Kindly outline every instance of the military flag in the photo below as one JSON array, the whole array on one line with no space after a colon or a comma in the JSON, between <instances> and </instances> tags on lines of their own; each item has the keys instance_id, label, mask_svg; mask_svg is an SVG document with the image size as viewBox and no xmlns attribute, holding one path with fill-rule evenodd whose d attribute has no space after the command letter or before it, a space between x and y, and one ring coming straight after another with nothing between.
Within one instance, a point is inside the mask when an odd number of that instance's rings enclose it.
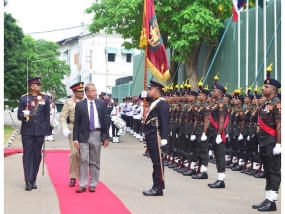
<instances>
[{"instance_id":1,"label":"military flag","mask_svg":"<svg viewBox=\"0 0 285 214\"><path fill-rule=\"evenodd\" d=\"M140 41L140 48L146 47L146 57L147 67L156 78L156 79L162 83L167 80L170 76L167 57L165 47L161 36L157 19L155 11L154 6L153 0L144 0L144 5L143 22Z\"/></svg>"}]
</instances>

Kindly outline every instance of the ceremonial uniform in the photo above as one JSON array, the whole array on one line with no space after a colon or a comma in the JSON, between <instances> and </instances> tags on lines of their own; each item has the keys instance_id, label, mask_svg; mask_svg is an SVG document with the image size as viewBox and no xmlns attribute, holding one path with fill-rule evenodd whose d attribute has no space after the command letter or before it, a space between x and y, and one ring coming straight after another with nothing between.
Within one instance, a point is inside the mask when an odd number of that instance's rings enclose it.
<instances>
[{"instance_id":1,"label":"ceremonial uniform","mask_svg":"<svg viewBox=\"0 0 285 214\"><path fill-rule=\"evenodd\" d=\"M153 187L149 191L145 191L142 193L146 196L163 195L162 189L165 189L164 176L163 168L164 166L162 162L161 155L161 151L160 147L162 142L167 140L169 132L169 118L167 117L169 110L168 104L163 98L159 97L154 99L150 106L150 110L146 118L145 122L141 128L141 131L145 134L145 139L153 165L153 175L152 173L153 181ZM151 87L160 87L160 91L164 86L151 80Z\"/></svg>"},{"instance_id":2,"label":"ceremonial uniform","mask_svg":"<svg viewBox=\"0 0 285 214\"><path fill-rule=\"evenodd\" d=\"M113 143L119 143L119 137L118 133L119 129L115 126L115 122L120 116L120 107L121 106L117 105L118 99L116 98L114 98L114 103L111 113L110 112L112 124L112 129Z\"/></svg>"},{"instance_id":3,"label":"ceremonial uniform","mask_svg":"<svg viewBox=\"0 0 285 214\"><path fill-rule=\"evenodd\" d=\"M78 177L78 169L80 162L80 157L79 150L74 146L73 137L73 130L75 114L75 109L76 103L84 99L78 99L74 97L75 98L71 98L67 99L63 107L59 117L60 123L63 130L69 129L68 130L67 135L69 142L70 147L69 162L69 176L71 180L71 183L69 184L71 187L75 185L76 181L75 179ZM80 83L76 83L69 88L73 90L74 91L83 91L84 87L83 82L78 82ZM67 124L67 118L69 118L69 124Z\"/></svg>"},{"instance_id":4,"label":"ceremonial uniform","mask_svg":"<svg viewBox=\"0 0 285 214\"><path fill-rule=\"evenodd\" d=\"M29 191L32 189L36 189L37 187L35 183L40 164L42 157L41 151L45 136L50 135L50 106L48 96L42 93L33 94L29 93L22 96L19 100L18 111L17 116L20 121L22 121L21 130L20 134L22 135L23 157L23 166L26 185L25 190ZM28 85L30 86L33 84L41 84L41 78L37 77L28 80ZM30 112L28 117L25 117L23 110L29 110Z\"/></svg>"}]
</instances>

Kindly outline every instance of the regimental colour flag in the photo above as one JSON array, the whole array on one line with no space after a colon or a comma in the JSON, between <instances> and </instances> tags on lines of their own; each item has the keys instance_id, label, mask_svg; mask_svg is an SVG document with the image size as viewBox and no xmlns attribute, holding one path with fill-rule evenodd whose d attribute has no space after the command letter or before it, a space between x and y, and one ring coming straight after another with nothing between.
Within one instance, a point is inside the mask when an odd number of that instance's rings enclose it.
<instances>
[{"instance_id":1,"label":"regimental colour flag","mask_svg":"<svg viewBox=\"0 0 285 214\"><path fill-rule=\"evenodd\" d=\"M153 0L144 0L144 4L143 25L143 30L141 31L140 48L147 46L147 67L156 78L156 79L162 83L166 81L170 76L168 61L165 48L160 32L158 23L155 12Z\"/></svg>"},{"instance_id":2,"label":"regimental colour flag","mask_svg":"<svg viewBox=\"0 0 285 214\"><path fill-rule=\"evenodd\" d=\"M233 0L233 20L235 23L238 19L239 13L245 5L247 1L248 0Z\"/></svg>"}]
</instances>

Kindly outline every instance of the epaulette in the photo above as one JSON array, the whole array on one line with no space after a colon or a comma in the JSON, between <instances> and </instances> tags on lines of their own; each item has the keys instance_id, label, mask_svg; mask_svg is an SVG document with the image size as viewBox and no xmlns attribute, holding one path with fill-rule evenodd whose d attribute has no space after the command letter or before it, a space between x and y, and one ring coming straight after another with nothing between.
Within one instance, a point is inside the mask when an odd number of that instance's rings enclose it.
<instances>
[{"instance_id":1,"label":"epaulette","mask_svg":"<svg viewBox=\"0 0 285 214\"><path fill-rule=\"evenodd\" d=\"M27 93L21 96L22 97L23 97L29 94L30 93Z\"/></svg>"}]
</instances>

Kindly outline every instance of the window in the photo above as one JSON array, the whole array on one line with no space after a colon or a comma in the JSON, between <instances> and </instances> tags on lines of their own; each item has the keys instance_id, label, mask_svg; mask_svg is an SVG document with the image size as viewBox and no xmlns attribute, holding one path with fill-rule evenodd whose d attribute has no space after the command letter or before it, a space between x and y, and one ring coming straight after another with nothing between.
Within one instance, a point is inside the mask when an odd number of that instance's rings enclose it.
<instances>
[{"instance_id":1,"label":"window","mask_svg":"<svg viewBox=\"0 0 285 214\"><path fill-rule=\"evenodd\" d=\"M86 62L92 62L92 50L87 50L86 53Z\"/></svg>"},{"instance_id":2,"label":"window","mask_svg":"<svg viewBox=\"0 0 285 214\"><path fill-rule=\"evenodd\" d=\"M131 62L132 60L132 54L128 54L130 53L126 54L127 58L126 56L126 62Z\"/></svg>"},{"instance_id":3,"label":"window","mask_svg":"<svg viewBox=\"0 0 285 214\"><path fill-rule=\"evenodd\" d=\"M115 54L113 53L108 53L108 61L111 62L115 62Z\"/></svg>"}]
</instances>

